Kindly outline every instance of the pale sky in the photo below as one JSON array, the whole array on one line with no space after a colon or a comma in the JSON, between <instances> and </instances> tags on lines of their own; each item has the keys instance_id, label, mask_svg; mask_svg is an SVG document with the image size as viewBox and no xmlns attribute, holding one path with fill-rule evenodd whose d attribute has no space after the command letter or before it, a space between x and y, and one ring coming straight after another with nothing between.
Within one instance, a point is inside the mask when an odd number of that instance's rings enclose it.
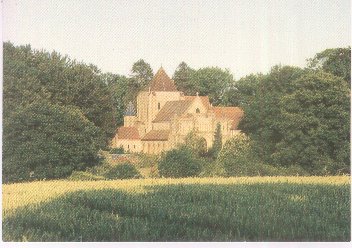
<instances>
[{"instance_id":1,"label":"pale sky","mask_svg":"<svg viewBox=\"0 0 352 248\"><path fill-rule=\"evenodd\" d=\"M327 48L345 47L351 44L351 25L350 14L351 8L349 0L276 0L249 0L209 1L145 0L139 1L125 0L3 0L3 40L12 42L16 45L29 44L36 49L55 50L77 60L97 65L102 71L129 75L133 63L142 58L151 65L155 73L161 64L171 77L180 62L184 61L195 69L207 66L216 66L229 69L237 79L248 74L260 72L266 73L275 64L305 66L306 59Z\"/></svg>"}]
</instances>

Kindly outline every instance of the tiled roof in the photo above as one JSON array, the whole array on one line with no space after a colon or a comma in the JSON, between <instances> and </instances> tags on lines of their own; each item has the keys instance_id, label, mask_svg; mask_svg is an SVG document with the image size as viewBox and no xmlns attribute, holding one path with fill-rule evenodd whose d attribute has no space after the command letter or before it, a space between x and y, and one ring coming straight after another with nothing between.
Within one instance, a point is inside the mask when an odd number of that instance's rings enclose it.
<instances>
[{"instance_id":1,"label":"tiled roof","mask_svg":"<svg viewBox=\"0 0 352 248\"><path fill-rule=\"evenodd\" d=\"M243 116L243 111L241 108L235 107L212 107L213 110L217 119L232 119L233 121L231 127L232 130L238 129L237 128L240 121Z\"/></svg>"},{"instance_id":2,"label":"tiled roof","mask_svg":"<svg viewBox=\"0 0 352 248\"><path fill-rule=\"evenodd\" d=\"M167 141L169 136L170 131L168 130L152 130L146 134L142 139L142 141Z\"/></svg>"},{"instance_id":3,"label":"tiled roof","mask_svg":"<svg viewBox=\"0 0 352 248\"><path fill-rule=\"evenodd\" d=\"M151 91L177 91L177 89L173 80L169 78L169 77L166 73L162 67L161 67L155 75L151 81L149 85Z\"/></svg>"},{"instance_id":4,"label":"tiled roof","mask_svg":"<svg viewBox=\"0 0 352 248\"><path fill-rule=\"evenodd\" d=\"M153 122L163 122L170 121L175 114L180 115L184 113L192 103L191 101L181 100L179 101L170 101L166 102L162 109L160 111L156 116Z\"/></svg>"},{"instance_id":5,"label":"tiled roof","mask_svg":"<svg viewBox=\"0 0 352 248\"><path fill-rule=\"evenodd\" d=\"M120 139L125 139L136 140L140 139L139 133L137 128L133 127L119 127L117 131L117 138Z\"/></svg>"},{"instance_id":6,"label":"tiled roof","mask_svg":"<svg viewBox=\"0 0 352 248\"><path fill-rule=\"evenodd\" d=\"M209 97L207 96L199 96L202 102L207 109L209 109L211 105L210 104ZM185 96L185 100L188 100L192 101L198 96Z\"/></svg>"}]
</instances>

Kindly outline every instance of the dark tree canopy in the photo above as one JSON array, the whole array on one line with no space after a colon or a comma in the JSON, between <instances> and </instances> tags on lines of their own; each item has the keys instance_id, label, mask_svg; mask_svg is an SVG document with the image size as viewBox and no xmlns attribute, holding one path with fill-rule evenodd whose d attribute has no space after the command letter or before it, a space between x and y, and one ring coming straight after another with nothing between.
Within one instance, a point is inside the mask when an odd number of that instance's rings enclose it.
<instances>
[{"instance_id":1,"label":"dark tree canopy","mask_svg":"<svg viewBox=\"0 0 352 248\"><path fill-rule=\"evenodd\" d=\"M236 81L233 86L229 88L229 90L225 92L224 98L223 101L223 105L230 106L240 106L252 104L250 103L254 100L255 100L257 90L259 82L263 76L262 74L251 74L249 75L244 77Z\"/></svg>"},{"instance_id":2,"label":"dark tree canopy","mask_svg":"<svg viewBox=\"0 0 352 248\"><path fill-rule=\"evenodd\" d=\"M350 155L350 92L347 86L343 84L343 80L330 74L322 72L308 73L302 77L295 81L295 90L291 93L284 96L281 100L280 104L282 111L282 119L279 126L282 134L284 134L282 140L275 145L277 149L273 156L278 164L285 166L295 164L301 165L305 169L315 174L326 173L349 173Z\"/></svg>"},{"instance_id":3,"label":"dark tree canopy","mask_svg":"<svg viewBox=\"0 0 352 248\"><path fill-rule=\"evenodd\" d=\"M104 81L107 83L109 91L112 96L113 113L115 121L117 125L118 126L123 125L123 121L124 113L126 109L128 102L132 101L132 99L134 94L130 89L131 84L130 83L130 79L124 76L108 73L110 74L103 74ZM134 99L133 99L134 102L136 100Z\"/></svg>"},{"instance_id":4,"label":"dark tree canopy","mask_svg":"<svg viewBox=\"0 0 352 248\"><path fill-rule=\"evenodd\" d=\"M207 68L202 68L193 73L192 74L192 81L195 86L195 88L199 93L201 95L208 95L211 102L215 105L220 105L223 100L225 92L233 85L234 81L232 74L228 70L224 70L217 67L205 67Z\"/></svg>"},{"instance_id":5,"label":"dark tree canopy","mask_svg":"<svg viewBox=\"0 0 352 248\"><path fill-rule=\"evenodd\" d=\"M284 66L285 67L274 66L269 74L259 77L258 81L254 80L254 89L249 90L249 95L242 104L245 114L243 119L240 123L239 128L249 135L255 145L253 146L261 160L267 163L272 163L271 155L275 150L275 144L279 142L282 138L283 133L280 132L279 126L282 120L281 112L278 103L281 98L294 90L293 82L301 76L305 72L301 69L296 67Z\"/></svg>"},{"instance_id":6,"label":"dark tree canopy","mask_svg":"<svg viewBox=\"0 0 352 248\"><path fill-rule=\"evenodd\" d=\"M351 46L346 48L341 48L327 49L321 52L316 54L314 58L308 60L308 67L314 69L320 69L324 71L340 77L344 79L347 83L347 86L350 87L351 79Z\"/></svg>"},{"instance_id":7,"label":"dark tree canopy","mask_svg":"<svg viewBox=\"0 0 352 248\"><path fill-rule=\"evenodd\" d=\"M9 182L27 180L31 179L58 178L66 177L71 174L73 170L82 170L96 164L98 160L98 151L104 146L104 136L101 130L88 120L78 108L60 106L51 104L46 101L39 101L20 108L8 118L4 119L3 142L3 182Z\"/></svg>"},{"instance_id":8,"label":"dark tree canopy","mask_svg":"<svg viewBox=\"0 0 352 248\"><path fill-rule=\"evenodd\" d=\"M161 176L166 177L170 177L174 178L198 176L201 171L201 166L200 162L192 152L192 150L185 146L182 146L177 149L175 149L168 151L162 156L160 161L158 165L159 172Z\"/></svg>"},{"instance_id":9,"label":"dark tree canopy","mask_svg":"<svg viewBox=\"0 0 352 248\"><path fill-rule=\"evenodd\" d=\"M29 45L16 47L7 41L4 45L4 84L3 88L4 100L4 118L6 118L19 107L24 107L38 100L45 99L51 103L78 107L88 119L105 132L107 141L112 137L116 126L113 115L113 108L111 96L107 86L103 80L97 67L70 60L67 56L62 56L55 52L49 53L45 51L32 50Z\"/></svg>"},{"instance_id":10,"label":"dark tree canopy","mask_svg":"<svg viewBox=\"0 0 352 248\"><path fill-rule=\"evenodd\" d=\"M217 123L216 128L214 135L214 140L211 148L210 151L211 157L212 155L214 159L215 158L217 157L219 153L222 148L222 139L221 128L221 124L219 123Z\"/></svg>"},{"instance_id":11,"label":"dark tree canopy","mask_svg":"<svg viewBox=\"0 0 352 248\"><path fill-rule=\"evenodd\" d=\"M189 67L185 62L181 62L177 68L173 76L173 79L178 90L184 92L186 96L187 95L195 95L197 91L197 87L196 89L194 82L192 80L192 76L195 71L195 70Z\"/></svg>"},{"instance_id":12,"label":"dark tree canopy","mask_svg":"<svg viewBox=\"0 0 352 248\"><path fill-rule=\"evenodd\" d=\"M138 89L144 89L149 83L152 80L153 76L153 72L149 64L147 63L142 59L139 60L133 64L131 71L132 73L132 81Z\"/></svg>"}]
</instances>

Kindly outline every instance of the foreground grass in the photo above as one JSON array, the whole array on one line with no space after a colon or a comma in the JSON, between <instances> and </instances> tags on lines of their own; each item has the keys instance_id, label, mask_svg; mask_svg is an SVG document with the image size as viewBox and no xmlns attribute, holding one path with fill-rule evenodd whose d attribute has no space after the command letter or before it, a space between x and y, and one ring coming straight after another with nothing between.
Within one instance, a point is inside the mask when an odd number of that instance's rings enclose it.
<instances>
[{"instance_id":1,"label":"foreground grass","mask_svg":"<svg viewBox=\"0 0 352 248\"><path fill-rule=\"evenodd\" d=\"M75 182L69 181L53 181L3 185L3 239L7 241L179 241L333 241L348 241L350 237L350 177L253 177L251 178L217 178L157 179L114 181Z\"/></svg>"}]
</instances>

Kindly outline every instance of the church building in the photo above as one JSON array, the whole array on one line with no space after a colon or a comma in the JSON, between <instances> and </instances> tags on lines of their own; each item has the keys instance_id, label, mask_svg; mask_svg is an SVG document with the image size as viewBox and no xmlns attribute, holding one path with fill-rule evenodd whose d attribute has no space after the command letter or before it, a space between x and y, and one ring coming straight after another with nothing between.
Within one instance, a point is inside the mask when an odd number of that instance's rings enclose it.
<instances>
[{"instance_id":1,"label":"church building","mask_svg":"<svg viewBox=\"0 0 352 248\"><path fill-rule=\"evenodd\" d=\"M137 99L137 112L131 102L130 102L126 110L124 118L124 126L118 128L112 142L112 147L122 147L125 152L139 152L151 154L158 154L176 147L178 144L183 143L187 134L194 130L200 136L205 138L208 149L213 145L214 135L218 122L221 126L222 142L224 143L231 137L241 132L237 128L239 122L243 115L243 111L237 107L214 107L209 101L208 96L199 96L198 93L194 96L185 96L183 92L177 90L174 82L161 67L149 84L148 90L139 92Z\"/></svg>"}]
</instances>

